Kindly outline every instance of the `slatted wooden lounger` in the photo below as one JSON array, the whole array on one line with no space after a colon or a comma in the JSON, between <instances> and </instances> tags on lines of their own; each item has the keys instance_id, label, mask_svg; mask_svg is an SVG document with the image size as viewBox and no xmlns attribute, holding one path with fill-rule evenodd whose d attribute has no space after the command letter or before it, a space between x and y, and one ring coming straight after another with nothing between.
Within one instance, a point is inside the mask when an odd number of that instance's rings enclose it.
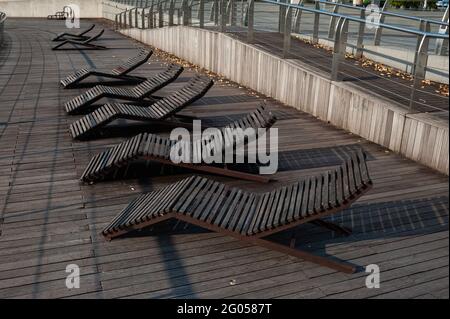
<instances>
[{"instance_id":1,"label":"slatted wooden lounger","mask_svg":"<svg viewBox=\"0 0 450 319\"><path fill-rule=\"evenodd\" d=\"M183 67L171 63L166 70L147 80L130 89L128 88L117 88L108 86L98 85L88 90L82 94L65 103L65 109L68 114L75 114L84 110L92 105L92 104L105 97L131 101L142 101L147 98L150 98L149 103L157 101L150 97L151 94L172 82L182 73Z\"/></svg>"},{"instance_id":2,"label":"slatted wooden lounger","mask_svg":"<svg viewBox=\"0 0 450 319\"><path fill-rule=\"evenodd\" d=\"M49 20L64 20L68 18L69 16L69 12L62 10L64 11L58 11L54 14L48 15L47 18Z\"/></svg>"},{"instance_id":3,"label":"slatted wooden lounger","mask_svg":"<svg viewBox=\"0 0 450 319\"><path fill-rule=\"evenodd\" d=\"M58 34L55 38L52 39L52 41L61 41L69 39L75 39L80 41L85 40L89 38L90 37L85 35L85 34L91 31L95 26L95 24L92 24L91 26L84 30L78 33L72 33L66 32Z\"/></svg>"},{"instance_id":4,"label":"slatted wooden lounger","mask_svg":"<svg viewBox=\"0 0 450 319\"><path fill-rule=\"evenodd\" d=\"M86 39L82 40L67 39L63 41L57 45L52 48L52 50L63 50L60 48L64 46L67 44L71 44L75 46L75 49L82 49L86 48L93 49L107 49L106 47L99 45L98 45L91 43L101 37L104 32L104 29L97 34Z\"/></svg>"},{"instance_id":5,"label":"slatted wooden lounger","mask_svg":"<svg viewBox=\"0 0 450 319\"><path fill-rule=\"evenodd\" d=\"M208 149L215 141L207 141L204 143L200 140L189 146L190 150L190 157L188 163L172 163L170 153L176 141L153 134L146 133L142 133L127 140L96 155L91 159L81 177L81 180L85 182L94 182L102 180L104 177L117 170L128 165L132 162L141 159L149 160L165 164L186 167L195 170L260 182L269 182L270 178L263 175L252 174L228 169L225 167L214 166L203 163L194 163L193 158L193 154L198 154L202 149ZM276 119L271 112L267 111L263 104L253 112L248 114L242 118L220 129L223 142L219 151L225 151L227 141L232 150L246 142L245 137L237 135L232 141L227 133L227 129L232 128L243 128L241 129L252 128L256 129L261 128L268 129L275 123ZM249 140L257 136L248 136Z\"/></svg>"},{"instance_id":6,"label":"slatted wooden lounger","mask_svg":"<svg viewBox=\"0 0 450 319\"><path fill-rule=\"evenodd\" d=\"M351 273L355 271L355 266L314 255L291 247L295 247L295 242L289 247L262 238L287 229L291 229L300 224L310 222L348 235L351 230L321 219L324 217L341 211L349 206L371 188L372 184L367 168L364 153L360 151L349 155L348 159L336 169L312 176L305 177L293 184L265 193L254 193L236 188L229 188L222 183L198 176L192 176L160 189L139 196L120 212L101 233L109 240L133 230L140 229L173 218L231 236L258 245L283 252L340 271Z\"/></svg>"},{"instance_id":7,"label":"slatted wooden lounger","mask_svg":"<svg viewBox=\"0 0 450 319\"><path fill-rule=\"evenodd\" d=\"M91 76L95 76L107 78L111 78L117 80L122 80L117 82L122 84L127 83L138 83L146 80L146 78L128 75L128 73L134 70L138 67L147 62L153 53L154 52L150 50L140 49L138 55L134 56L110 71L103 71L96 69L91 69L83 68L72 74L71 74L64 79L60 81L61 85L65 88L71 88L75 87L80 84L80 82L87 78Z\"/></svg>"},{"instance_id":8,"label":"slatted wooden lounger","mask_svg":"<svg viewBox=\"0 0 450 319\"><path fill-rule=\"evenodd\" d=\"M86 115L70 125L70 131L73 138L79 139L87 136L94 131L103 127L117 118L151 122L163 122L185 107L202 97L210 88L214 82L208 77L196 75L183 88L163 98L148 106L141 106L115 103L113 104L106 104L99 108L93 112Z\"/></svg>"}]
</instances>

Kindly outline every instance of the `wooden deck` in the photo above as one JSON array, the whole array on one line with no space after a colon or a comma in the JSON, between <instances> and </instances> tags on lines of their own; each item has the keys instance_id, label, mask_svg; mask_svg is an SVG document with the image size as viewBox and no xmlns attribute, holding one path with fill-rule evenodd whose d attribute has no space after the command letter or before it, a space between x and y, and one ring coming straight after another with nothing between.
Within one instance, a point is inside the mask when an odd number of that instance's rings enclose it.
<instances>
[{"instance_id":1,"label":"wooden deck","mask_svg":"<svg viewBox=\"0 0 450 319\"><path fill-rule=\"evenodd\" d=\"M297 228L298 247L319 255L327 255L359 265L378 264L381 270L381 289L365 288L365 271L347 275L272 251L242 243L231 238L180 223L166 222L151 229L107 243L99 232L125 205L142 192L155 189L191 174L187 171L152 165L145 171L142 164L131 166L124 177L92 185L81 184L78 179L90 158L96 153L124 139L121 121L109 129L111 136L77 143L71 139L67 126L79 117L65 115L63 103L83 90L62 90L58 84L60 78L83 66L111 68L120 60L133 55L140 44L108 30L99 43L112 49L101 51L51 51L50 37L64 29L63 22L32 19L9 19L6 28L7 46L0 51L0 298L231 298L449 298L448 178L372 143L322 122L309 115L269 100L268 104L279 118L280 156L276 183L264 185L213 176L218 180L254 191L268 190L306 175L340 163L347 149L362 147L369 153L369 166L375 187L350 208L330 219L354 230L351 236L343 237L312 225L304 225ZM182 113L205 118L208 123L219 125L254 108L261 99L243 89L218 82L204 98ZM80 288L69 290L65 285L67 264L78 264L81 272ZM151 61L133 74L148 76L163 69L164 57L153 56ZM177 80L161 91L161 96L179 88L195 73L187 69ZM166 134L155 127L135 125L128 135L144 130ZM292 232L283 232L272 239L280 242L289 242Z\"/></svg>"}]
</instances>

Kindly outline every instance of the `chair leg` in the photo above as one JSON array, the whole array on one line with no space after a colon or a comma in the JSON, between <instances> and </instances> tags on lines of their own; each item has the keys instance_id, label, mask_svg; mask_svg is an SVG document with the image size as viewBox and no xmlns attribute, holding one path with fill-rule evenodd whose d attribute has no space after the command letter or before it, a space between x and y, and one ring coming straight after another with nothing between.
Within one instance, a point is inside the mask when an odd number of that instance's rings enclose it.
<instances>
[{"instance_id":1,"label":"chair leg","mask_svg":"<svg viewBox=\"0 0 450 319\"><path fill-rule=\"evenodd\" d=\"M292 231L290 242L290 248L295 248L295 246L297 235L297 229L295 226Z\"/></svg>"},{"instance_id":2,"label":"chair leg","mask_svg":"<svg viewBox=\"0 0 450 319\"><path fill-rule=\"evenodd\" d=\"M56 42L68 40L68 38L72 40L83 41L87 40L90 37L84 36L81 35L81 36L68 33L64 33L60 35L59 35L52 40L53 41L58 41Z\"/></svg>"},{"instance_id":3,"label":"chair leg","mask_svg":"<svg viewBox=\"0 0 450 319\"><path fill-rule=\"evenodd\" d=\"M118 79L125 81L131 84L135 83L139 83L147 80L147 78L143 77L127 75L119 75L115 76L111 76L111 78Z\"/></svg>"},{"instance_id":4,"label":"chair leg","mask_svg":"<svg viewBox=\"0 0 450 319\"><path fill-rule=\"evenodd\" d=\"M52 50L57 50L64 45L70 42L66 40L64 40L64 41L53 47Z\"/></svg>"},{"instance_id":5,"label":"chair leg","mask_svg":"<svg viewBox=\"0 0 450 319\"><path fill-rule=\"evenodd\" d=\"M230 177L256 182L264 183L268 183L272 180L270 177L257 174L244 173L239 171L222 168L209 165L200 164L178 163L177 166L185 167L190 169L213 174ZM168 161L166 163L170 165L174 165L172 162Z\"/></svg>"},{"instance_id":6,"label":"chair leg","mask_svg":"<svg viewBox=\"0 0 450 319\"><path fill-rule=\"evenodd\" d=\"M351 235L352 232L351 229L341 226L331 222L326 221L319 219L317 219L310 222L311 223L317 225L339 233L343 235L347 236Z\"/></svg>"},{"instance_id":7,"label":"chair leg","mask_svg":"<svg viewBox=\"0 0 450 319\"><path fill-rule=\"evenodd\" d=\"M87 48L96 49L101 49L99 50L107 49L106 47L99 45L97 45L89 43L84 43L79 45L86 46Z\"/></svg>"},{"instance_id":8,"label":"chair leg","mask_svg":"<svg viewBox=\"0 0 450 319\"><path fill-rule=\"evenodd\" d=\"M178 114L174 114L173 116L177 118L188 120L192 120L190 121L198 119L197 117L193 116Z\"/></svg>"},{"instance_id":9,"label":"chair leg","mask_svg":"<svg viewBox=\"0 0 450 319\"><path fill-rule=\"evenodd\" d=\"M62 40L61 38L67 35L65 34L67 33L62 33L64 34L61 34L57 36L53 39L51 40L54 41L62 41Z\"/></svg>"},{"instance_id":10,"label":"chair leg","mask_svg":"<svg viewBox=\"0 0 450 319\"><path fill-rule=\"evenodd\" d=\"M72 50L80 50L84 49L80 47L76 47L78 44L78 46L82 46L85 48L95 49L99 49L104 50L102 49L107 49L106 47L89 43L79 43L76 41L70 40L66 40L64 41L52 48L52 50L58 50L58 49L66 44L71 44L75 46ZM70 49L65 49L68 50Z\"/></svg>"},{"instance_id":11,"label":"chair leg","mask_svg":"<svg viewBox=\"0 0 450 319\"><path fill-rule=\"evenodd\" d=\"M326 257L318 256L302 250L291 248L287 246L276 243L266 240L258 238L258 239L249 240L257 245L284 253L323 266L331 268L338 271L350 274L355 273L357 268L355 266L348 263L336 261Z\"/></svg>"},{"instance_id":12,"label":"chair leg","mask_svg":"<svg viewBox=\"0 0 450 319\"><path fill-rule=\"evenodd\" d=\"M241 236L234 232L227 231L220 227L182 214L168 213L168 214L140 223L131 226L127 228L117 229L112 233L106 233L102 232L108 241L109 240L135 229L141 229L167 219L174 218L189 223L226 235L230 235L237 239L272 250L278 251L304 260L342 272L350 274L356 272L356 266L348 263L334 260L330 258L315 255L311 253L267 240L251 236Z\"/></svg>"}]
</instances>

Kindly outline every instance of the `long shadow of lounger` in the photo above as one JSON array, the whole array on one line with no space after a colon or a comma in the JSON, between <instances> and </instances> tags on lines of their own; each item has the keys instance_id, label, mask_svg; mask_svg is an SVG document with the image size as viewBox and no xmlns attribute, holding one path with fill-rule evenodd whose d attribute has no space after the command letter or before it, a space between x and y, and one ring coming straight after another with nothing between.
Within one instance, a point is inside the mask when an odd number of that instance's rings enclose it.
<instances>
[{"instance_id":1,"label":"long shadow of lounger","mask_svg":"<svg viewBox=\"0 0 450 319\"><path fill-rule=\"evenodd\" d=\"M343 236L333 232L328 232L312 225L306 225L293 230L296 241L296 247L320 255L326 255L327 245L332 245L334 250L342 251L343 255L352 251L346 244L354 246L365 245L366 240L376 240L419 235L448 230L449 197L430 197L420 199L406 200L398 200L374 203L356 204L338 214L329 217L325 220L352 230L352 234L348 236ZM271 239L282 242L292 240L292 233L285 232L276 235ZM361 264L358 270L362 271ZM344 247L339 250L339 246Z\"/></svg>"},{"instance_id":2,"label":"long shadow of lounger","mask_svg":"<svg viewBox=\"0 0 450 319\"><path fill-rule=\"evenodd\" d=\"M414 236L433 233L448 230L449 198L445 196L408 200L398 200L374 203L355 204L339 213L323 220L337 224L347 229L352 229L352 234L347 236L309 224L301 225L289 230L286 230L268 237L271 241L306 251L315 255L338 261L335 257L327 254L327 246L332 245L334 250L338 250L344 254L349 252L349 247L345 244L350 243L354 246L364 245L367 240L394 239L398 237ZM124 236L157 236L167 232L167 221L155 225L150 229L132 232ZM199 233L209 231L190 224L189 227L169 232L169 234L178 233ZM360 264L357 271L363 271Z\"/></svg>"},{"instance_id":3,"label":"long shadow of lounger","mask_svg":"<svg viewBox=\"0 0 450 319\"><path fill-rule=\"evenodd\" d=\"M349 231L344 227L323 220L323 218L336 213L348 207L372 187L372 183L368 173L365 154L361 150L352 154L339 167L311 176L303 177L295 183L264 193L256 193L229 187L216 181L195 175L154 191L140 195L118 214L103 231L103 235L109 240L135 230L151 226L168 219L174 219L193 224L222 234L229 235L242 241L285 253L343 272L352 273L356 271L356 266L295 249L293 244L287 246L265 239L270 236L305 223L312 223L348 235Z\"/></svg>"}]
</instances>

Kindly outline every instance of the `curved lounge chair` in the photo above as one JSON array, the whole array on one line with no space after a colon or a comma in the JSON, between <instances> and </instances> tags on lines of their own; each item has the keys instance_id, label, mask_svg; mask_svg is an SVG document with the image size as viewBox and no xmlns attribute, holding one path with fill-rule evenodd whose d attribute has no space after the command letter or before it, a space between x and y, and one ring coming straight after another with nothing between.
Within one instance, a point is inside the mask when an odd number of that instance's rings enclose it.
<instances>
[{"instance_id":1,"label":"curved lounge chair","mask_svg":"<svg viewBox=\"0 0 450 319\"><path fill-rule=\"evenodd\" d=\"M304 177L295 183L266 193L255 193L236 188L229 188L223 184L203 177L192 176L155 191L140 195L122 210L101 233L109 240L136 229L141 229L168 219L173 218L268 248L273 249L325 266L352 274L356 268L352 265L339 262L270 241L261 238L309 222L346 234L350 231L340 226L321 219L326 216L339 212L348 207L371 188L372 184L365 161L365 154L359 151L354 153L340 166L333 170L329 170L317 175Z\"/></svg>"},{"instance_id":2,"label":"curved lounge chair","mask_svg":"<svg viewBox=\"0 0 450 319\"><path fill-rule=\"evenodd\" d=\"M108 86L98 85L90 89L78 96L65 103L65 109L68 114L75 114L89 108L94 103L103 98L111 98L132 101L142 101L150 96L151 94L172 82L182 73L183 67L174 64L170 64L167 69L162 72L130 89L128 88L117 88ZM150 102L156 102L152 98Z\"/></svg>"},{"instance_id":3,"label":"curved lounge chair","mask_svg":"<svg viewBox=\"0 0 450 319\"><path fill-rule=\"evenodd\" d=\"M159 122L164 121L185 107L202 97L210 88L213 84L213 81L207 77L197 75L190 80L183 88L163 98L148 106L140 106L124 104L106 104L99 108L93 112L86 115L70 125L70 131L73 138L78 139L86 137L91 133L105 126L116 119L125 119L150 122Z\"/></svg>"},{"instance_id":4,"label":"curved lounge chair","mask_svg":"<svg viewBox=\"0 0 450 319\"><path fill-rule=\"evenodd\" d=\"M96 49L94 50L103 49L107 49L106 47L99 45L97 45L90 43L96 40L102 36L104 32L104 29L97 34L86 39L82 40L67 39L63 41L57 45L52 48L52 50L64 50L60 48L68 44L71 44L75 47L71 49Z\"/></svg>"},{"instance_id":5,"label":"curved lounge chair","mask_svg":"<svg viewBox=\"0 0 450 319\"><path fill-rule=\"evenodd\" d=\"M103 71L96 69L81 69L72 74L71 74L64 79L60 81L61 85L65 88L73 88L79 85L81 81L91 76L95 76L115 79L116 80L121 80L120 83L138 83L146 80L146 78L133 76L127 74L132 71L146 62L147 62L153 53L153 51L149 51L144 49L140 49L139 54L129 59L123 63L119 65L110 71Z\"/></svg>"},{"instance_id":6,"label":"curved lounge chair","mask_svg":"<svg viewBox=\"0 0 450 319\"><path fill-rule=\"evenodd\" d=\"M171 152L172 148L177 142L154 134L142 133L127 140L96 155L91 159L81 177L81 180L85 182L97 182L113 172L139 159L149 160L165 164L189 168L195 170L260 182L269 182L269 177L232 170L222 167L214 166L206 164L203 161L199 163L193 160L194 154L198 154L203 149L207 149L214 146L215 141L211 141L206 145L200 140L196 143L188 145L190 157L188 161L177 163L171 162ZM245 136L236 135L232 140L228 137L227 130L231 128L235 129L240 128L244 131L247 127L255 129L262 128L268 129L275 123L276 119L271 112L267 111L262 104L253 112L248 114L241 119L233 122L226 126L220 129L221 135L220 151L224 151L229 146L233 151L235 147L245 143ZM249 140L253 137L248 136Z\"/></svg>"},{"instance_id":7,"label":"curved lounge chair","mask_svg":"<svg viewBox=\"0 0 450 319\"><path fill-rule=\"evenodd\" d=\"M92 24L91 26L84 30L80 32L75 34L75 33L64 32L59 34L54 38L53 37L52 41L62 41L70 39L73 39L81 41L88 39L90 37L85 35L87 33L94 29L95 25L96 24Z\"/></svg>"}]
</instances>

